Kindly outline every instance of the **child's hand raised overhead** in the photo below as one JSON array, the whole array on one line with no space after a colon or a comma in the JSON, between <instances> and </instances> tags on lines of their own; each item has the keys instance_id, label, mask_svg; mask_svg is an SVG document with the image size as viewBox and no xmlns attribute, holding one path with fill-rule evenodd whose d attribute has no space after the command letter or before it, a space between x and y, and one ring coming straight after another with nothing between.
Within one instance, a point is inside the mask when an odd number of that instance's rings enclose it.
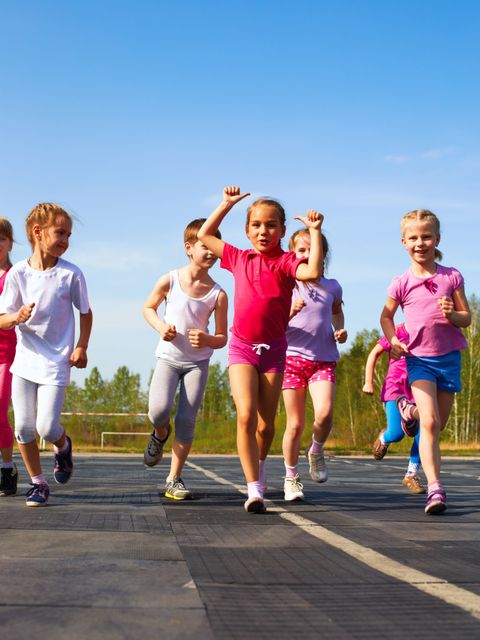
<instances>
[{"instance_id":1,"label":"child's hand raised overhead","mask_svg":"<svg viewBox=\"0 0 480 640\"><path fill-rule=\"evenodd\" d=\"M316 229L320 230L324 220L324 215L314 210L311 209L307 211L307 216L295 216L294 220L295 219L301 221L307 228Z\"/></svg>"},{"instance_id":2,"label":"child's hand raised overhead","mask_svg":"<svg viewBox=\"0 0 480 640\"><path fill-rule=\"evenodd\" d=\"M240 201L251 195L248 192L243 194L240 193L240 187L236 186L228 186L224 188L223 195L224 202L225 202L232 206L232 207Z\"/></svg>"}]
</instances>

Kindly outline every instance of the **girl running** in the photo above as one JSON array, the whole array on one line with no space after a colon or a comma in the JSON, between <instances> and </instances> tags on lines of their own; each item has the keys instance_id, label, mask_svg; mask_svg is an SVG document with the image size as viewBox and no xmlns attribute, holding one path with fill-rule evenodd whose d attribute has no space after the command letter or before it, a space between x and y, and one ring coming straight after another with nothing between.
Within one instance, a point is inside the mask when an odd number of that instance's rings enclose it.
<instances>
[{"instance_id":1,"label":"girl running","mask_svg":"<svg viewBox=\"0 0 480 640\"><path fill-rule=\"evenodd\" d=\"M73 469L71 440L66 434L59 421L66 388L70 380L70 366L85 368L87 363L87 350L92 320L84 277L80 269L61 257L68 248L72 227L72 217L57 204L41 203L32 210L26 220L26 233L33 250L31 257L14 265L8 273L3 294L0 299L0 328L17 328L18 343L11 371L13 375L12 398L15 417L15 433L20 451L33 485L27 496L26 505L30 507L46 506L49 495L49 485L42 471L35 432L54 445L55 458L54 477L56 482L64 484L70 479ZM74 349L74 332L75 324L73 305L80 311L80 336Z\"/></svg>"},{"instance_id":2,"label":"girl running","mask_svg":"<svg viewBox=\"0 0 480 640\"><path fill-rule=\"evenodd\" d=\"M338 280L324 278L324 266L328 256L329 246L326 238L322 233L323 264L320 277L317 281L297 282L293 295L291 317L286 334L288 344L285 373L283 384L283 396L287 417L286 428L283 439L283 451L285 467L284 496L286 501L304 500L303 488L297 469L301 439L305 425L306 390L307 386L313 403L314 415L312 440L306 451L311 479L317 482L326 482L328 477L324 454L324 446L332 427L335 387L335 365L340 356L335 342L344 343L347 339L347 332L344 327L344 316L342 308L342 290ZM311 244L310 236L307 230L302 229L293 233L288 246L299 257L309 258Z\"/></svg>"},{"instance_id":3,"label":"girl running","mask_svg":"<svg viewBox=\"0 0 480 640\"><path fill-rule=\"evenodd\" d=\"M250 194L241 194L239 187L225 187L222 201L198 232L198 238L217 256L221 258L221 266L232 272L235 280L234 317L229 350L229 374L232 393L237 411L237 445L242 466L247 481L248 497L244 507L248 512L265 513L263 496L266 488L265 462L274 434L274 421L284 373L286 345L285 331L288 323L294 280L316 280L321 274L322 258L321 235L322 215L310 209L305 217L295 217L309 228L311 247L308 259L298 257L292 252L284 252L280 245L286 231L285 210L276 200L258 199L247 209L246 232L254 250L240 250L214 236L222 221L233 206Z\"/></svg>"},{"instance_id":4,"label":"girl running","mask_svg":"<svg viewBox=\"0 0 480 640\"><path fill-rule=\"evenodd\" d=\"M17 482L18 478L16 466L13 460L13 433L9 422L8 413L11 396L12 375L10 370L15 354L16 336L14 331L0 329L0 448L2 461L0 487L0 496L6 496L15 495L17 491ZM13 231L11 223L5 217L0 217L0 295L4 288L6 276L11 266L9 254L13 245Z\"/></svg>"},{"instance_id":5,"label":"girl running","mask_svg":"<svg viewBox=\"0 0 480 640\"><path fill-rule=\"evenodd\" d=\"M395 360L390 354L391 347L385 337L381 337L368 356L365 371L365 383L362 391L368 395L374 395L374 375L376 366L382 353L389 353L389 363L387 373L381 389L381 400L385 405L387 429L381 432L373 445L372 452L375 459L380 461L386 455L389 445L402 440L405 435L414 437L411 447L409 464L402 483L409 491L415 494L425 493L425 489L422 485L418 474L421 466L419 452L419 428L416 420L409 424L406 433L402 423L396 402L399 397L404 396L413 401L411 390L408 380L405 359L405 355ZM408 343L408 333L404 323L395 326L395 335L400 341Z\"/></svg>"},{"instance_id":6,"label":"girl running","mask_svg":"<svg viewBox=\"0 0 480 640\"><path fill-rule=\"evenodd\" d=\"M464 290L464 279L458 270L438 264L435 259L441 259L441 254L437 247L440 241L440 223L436 215L427 210L421 209L408 212L401 220L402 242L411 257L411 266L403 275L394 277L389 287L387 300L381 315L381 325L386 338L390 344L392 356L398 358L405 354L408 376L416 406L403 397L398 399L397 403L403 422L407 425L413 420L419 420L421 427L420 456L428 484L428 490L425 510L426 514L439 514L446 510L446 494L440 480L440 469L441 459L439 441L440 432L446 425L456 392L461 391L461 350L466 348L467 344L460 328L470 326L471 316ZM399 306L403 309L409 336L408 343L395 336L394 316Z\"/></svg>"}]
</instances>

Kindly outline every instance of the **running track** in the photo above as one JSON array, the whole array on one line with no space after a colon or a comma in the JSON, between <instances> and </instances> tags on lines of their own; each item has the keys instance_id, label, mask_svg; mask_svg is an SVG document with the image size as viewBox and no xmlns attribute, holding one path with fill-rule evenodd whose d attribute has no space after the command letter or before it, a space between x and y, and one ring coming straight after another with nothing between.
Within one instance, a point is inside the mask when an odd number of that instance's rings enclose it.
<instances>
[{"instance_id":1,"label":"running track","mask_svg":"<svg viewBox=\"0 0 480 640\"><path fill-rule=\"evenodd\" d=\"M450 505L444 516L428 517L423 514L424 496L409 495L400 483L407 461L390 456L378 463L368 458L333 458L329 460L330 481L319 486L306 478L306 463L301 462L307 502L284 505L282 487L283 460L277 457L268 460L269 513L259 516L243 512L242 475L237 457L192 456L183 478L196 495L193 501L174 503L162 497L155 486L164 480L168 459L154 470L145 470L139 456L77 456L75 474L69 486L53 486L48 508L26 509L23 496L0 498L0 629L8 640L31 638L81 640L192 638L199 640L238 638L338 639L480 639L480 461L450 458L442 464ZM27 490L24 468L17 459L22 480L19 494ZM46 455L43 463L48 471L53 457Z\"/></svg>"}]
</instances>

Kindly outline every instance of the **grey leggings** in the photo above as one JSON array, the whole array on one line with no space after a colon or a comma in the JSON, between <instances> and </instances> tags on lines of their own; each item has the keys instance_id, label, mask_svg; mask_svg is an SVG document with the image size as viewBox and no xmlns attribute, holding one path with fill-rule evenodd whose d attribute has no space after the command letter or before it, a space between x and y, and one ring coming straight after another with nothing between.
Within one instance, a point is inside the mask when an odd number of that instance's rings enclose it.
<instances>
[{"instance_id":1,"label":"grey leggings","mask_svg":"<svg viewBox=\"0 0 480 640\"><path fill-rule=\"evenodd\" d=\"M149 395L149 410L148 415L151 422L156 426L166 426L169 422L174 403L177 388L180 384L177 412L175 418L175 438L178 442L192 443L196 418L203 396L208 376L209 359L198 362L184 363L175 363L159 358L156 365L150 386Z\"/></svg>"},{"instance_id":2,"label":"grey leggings","mask_svg":"<svg viewBox=\"0 0 480 640\"><path fill-rule=\"evenodd\" d=\"M18 442L22 444L27 444L35 440L36 432L47 441L53 443L58 441L65 431L59 422L65 396L66 386L45 385L36 383L17 376L13 374L12 385L12 400L15 422L15 435Z\"/></svg>"}]
</instances>

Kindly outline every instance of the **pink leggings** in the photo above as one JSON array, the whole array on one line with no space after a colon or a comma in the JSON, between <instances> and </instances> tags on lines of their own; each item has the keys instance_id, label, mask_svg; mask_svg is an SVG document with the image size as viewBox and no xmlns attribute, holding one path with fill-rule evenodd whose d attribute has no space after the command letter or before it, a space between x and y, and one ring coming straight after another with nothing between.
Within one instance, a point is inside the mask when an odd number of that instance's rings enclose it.
<instances>
[{"instance_id":1,"label":"pink leggings","mask_svg":"<svg viewBox=\"0 0 480 640\"><path fill-rule=\"evenodd\" d=\"M11 397L12 375L10 372L10 363L6 364L0 364L0 449L7 449L13 446L13 433L8 418L8 411Z\"/></svg>"}]
</instances>

